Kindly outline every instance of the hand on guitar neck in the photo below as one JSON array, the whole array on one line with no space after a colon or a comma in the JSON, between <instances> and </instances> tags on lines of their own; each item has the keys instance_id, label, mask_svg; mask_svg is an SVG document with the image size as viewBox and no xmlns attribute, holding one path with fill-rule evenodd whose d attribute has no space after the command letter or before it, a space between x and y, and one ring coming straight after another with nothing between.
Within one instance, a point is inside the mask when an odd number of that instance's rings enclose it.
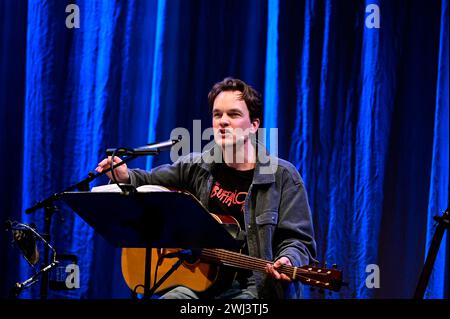
<instances>
[{"instance_id":1,"label":"hand on guitar neck","mask_svg":"<svg viewBox=\"0 0 450 319\"><path fill-rule=\"evenodd\" d=\"M283 265L293 266L292 265L290 261L287 257L281 257L272 264L268 263L265 268L266 273L270 276L274 278L279 280L283 280L289 282L291 281L291 278L286 275L287 274L280 273L276 270L278 269Z\"/></svg>"}]
</instances>

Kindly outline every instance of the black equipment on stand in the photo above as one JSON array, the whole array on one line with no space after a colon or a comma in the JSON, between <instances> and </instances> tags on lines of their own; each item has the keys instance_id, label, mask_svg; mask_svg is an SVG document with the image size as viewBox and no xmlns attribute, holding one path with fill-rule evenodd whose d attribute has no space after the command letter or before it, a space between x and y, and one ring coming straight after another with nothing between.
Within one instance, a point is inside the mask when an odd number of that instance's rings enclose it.
<instances>
[{"instance_id":1,"label":"black equipment on stand","mask_svg":"<svg viewBox=\"0 0 450 319\"><path fill-rule=\"evenodd\" d=\"M20 283L16 283L11 292L11 297L17 298L23 290L28 288L37 283L40 277L45 281L48 276L48 272L57 266L59 263L56 258L56 252L46 239L47 235L38 233L35 227L17 222L6 221L4 229L12 231L13 238L13 242L17 244L27 262L33 267L37 264L40 258L39 251L37 247L36 240L40 240L44 245L44 267L38 271L37 271L28 279ZM47 290L41 286L41 296L47 297ZM50 250L52 251L53 255L52 261L49 263L48 259Z\"/></svg>"}]
</instances>

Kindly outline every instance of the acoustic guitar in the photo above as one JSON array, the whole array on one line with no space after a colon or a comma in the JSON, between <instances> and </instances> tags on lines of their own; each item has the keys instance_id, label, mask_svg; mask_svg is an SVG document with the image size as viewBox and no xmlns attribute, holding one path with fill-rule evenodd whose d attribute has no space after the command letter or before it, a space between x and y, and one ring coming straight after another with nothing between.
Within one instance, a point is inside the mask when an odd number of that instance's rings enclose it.
<instances>
[{"instance_id":1,"label":"acoustic guitar","mask_svg":"<svg viewBox=\"0 0 450 319\"><path fill-rule=\"evenodd\" d=\"M235 276L237 269L265 272L266 263L273 263L263 259L252 257L238 252L222 249L206 248L192 250L190 257L184 259L181 265L153 292L158 293L179 286L185 286L196 292L201 292L211 289L217 289L231 283ZM342 284L342 272L335 268L329 269L307 265L299 267L283 265L277 270L281 273L285 274L293 280L298 280L307 285L334 291L339 291ZM145 275L145 266L146 248L122 248L122 274L129 288L137 293L144 293L143 287ZM177 263L178 258L170 258L186 252L180 248L152 248L151 253L151 259L150 286L152 286ZM239 225L234 217L211 214L218 222L233 229L239 229Z\"/></svg>"}]
</instances>

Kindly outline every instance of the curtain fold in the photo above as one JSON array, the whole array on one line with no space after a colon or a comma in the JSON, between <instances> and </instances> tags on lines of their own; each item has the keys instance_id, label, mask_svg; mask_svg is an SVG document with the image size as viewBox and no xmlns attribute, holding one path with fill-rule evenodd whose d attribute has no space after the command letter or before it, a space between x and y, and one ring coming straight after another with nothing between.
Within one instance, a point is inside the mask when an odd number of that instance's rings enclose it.
<instances>
[{"instance_id":1,"label":"curtain fold","mask_svg":"<svg viewBox=\"0 0 450 319\"><path fill-rule=\"evenodd\" d=\"M430 190L427 217L427 225L426 248L428 250L432 238L434 234L436 225L435 216L442 216L443 211L448 208L449 174L449 104L448 93L449 83L448 79L449 73L448 61L449 56L448 51L449 10L447 1L443 1L441 5L439 55L439 60L437 68L436 93L436 108L434 116L433 144L430 179ZM436 258L433 271L430 278L428 287L425 293L425 298L441 298L448 297L448 291L449 287L448 278L448 265L446 269L446 247L448 252L447 244L448 230L442 238L440 250Z\"/></svg>"}]
</instances>

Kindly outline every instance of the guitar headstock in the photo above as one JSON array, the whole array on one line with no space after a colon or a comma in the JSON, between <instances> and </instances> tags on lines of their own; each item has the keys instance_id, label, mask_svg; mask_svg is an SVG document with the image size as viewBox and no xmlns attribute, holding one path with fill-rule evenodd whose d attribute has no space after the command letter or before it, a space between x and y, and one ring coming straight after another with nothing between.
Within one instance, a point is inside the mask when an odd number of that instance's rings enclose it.
<instances>
[{"instance_id":1,"label":"guitar headstock","mask_svg":"<svg viewBox=\"0 0 450 319\"><path fill-rule=\"evenodd\" d=\"M321 288L334 291L339 291L342 285L342 271L337 269L334 265L331 269L327 268L323 268L316 266L307 265L299 267L296 275L296 279L300 280L304 284Z\"/></svg>"}]
</instances>

